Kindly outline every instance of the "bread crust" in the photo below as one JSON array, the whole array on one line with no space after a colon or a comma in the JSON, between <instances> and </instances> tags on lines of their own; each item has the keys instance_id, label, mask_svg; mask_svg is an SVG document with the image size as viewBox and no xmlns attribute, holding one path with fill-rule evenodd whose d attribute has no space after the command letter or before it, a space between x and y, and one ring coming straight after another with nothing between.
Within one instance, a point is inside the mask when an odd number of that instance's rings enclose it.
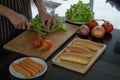
<instances>
[{"instance_id":1,"label":"bread crust","mask_svg":"<svg viewBox=\"0 0 120 80\"><path fill-rule=\"evenodd\" d=\"M89 63L89 59L86 57L82 56L78 54L72 54L74 53L64 54L66 53L60 55L60 59L63 60L75 63L82 64L88 64Z\"/></svg>"},{"instance_id":2,"label":"bread crust","mask_svg":"<svg viewBox=\"0 0 120 80\"><path fill-rule=\"evenodd\" d=\"M81 54L82 54L88 57L92 57L94 53L94 52L88 49L81 46L75 45L69 45L64 49L68 52L75 52Z\"/></svg>"},{"instance_id":3,"label":"bread crust","mask_svg":"<svg viewBox=\"0 0 120 80\"><path fill-rule=\"evenodd\" d=\"M74 40L72 44L75 45L79 45L87 48L91 50L95 51L99 49L99 44L95 42L88 40L77 38L78 39Z\"/></svg>"}]
</instances>

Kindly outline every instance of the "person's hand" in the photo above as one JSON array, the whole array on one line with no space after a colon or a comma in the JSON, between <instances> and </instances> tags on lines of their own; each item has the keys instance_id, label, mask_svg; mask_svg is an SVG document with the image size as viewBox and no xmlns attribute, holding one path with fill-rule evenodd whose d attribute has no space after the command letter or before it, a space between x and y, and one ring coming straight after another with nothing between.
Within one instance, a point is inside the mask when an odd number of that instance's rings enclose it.
<instances>
[{"instance_id":1,"label":"person's hand","mask_svg":"<svg viewBox=\"0 0 120 80\"><path fill-rule=\"evenodd\" d=\"M57 27L59 23L55 16L52 15L47 12L43 13L45 14L40 14L40 19L44 26L44 30L48 31L49 32L50 32Z\"/></svg>"},{"instance_id":2,"label":"person's hand","mask_svg":"<svg viewBox=\"0 0 120 80\"><path fill-rule=\"evenodd\" d=\"M26 29L30 29L30 23L28 21L26 17L16 12L11 12L13 13L9 13L7 16L7 17L14 26L15 28L20 29L24 29L22 30Z\"/></svg>"}]
</instances>

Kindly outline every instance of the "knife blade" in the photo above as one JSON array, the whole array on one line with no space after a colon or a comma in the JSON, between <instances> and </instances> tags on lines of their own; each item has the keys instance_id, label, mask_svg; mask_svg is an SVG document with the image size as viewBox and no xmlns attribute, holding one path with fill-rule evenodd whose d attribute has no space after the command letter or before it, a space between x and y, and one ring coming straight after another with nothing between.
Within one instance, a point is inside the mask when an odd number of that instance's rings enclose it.
<instances>
[{"instance_id":1,"label":"knife blade","mask_svg":"<svg viewBox=\"0 0 120 80\"><path fill-rule=\"evenodd\" d=\"M43 30L39 30L42 32L48 34L50 32Z\"/></svg>"},{"instance_id":2,"label":"knife blade","mask_svg":"<svg viewBox=\"0 0 120 80\"><path fill-rule=\"evenodd\" d=\"M41 32L42 35L40 36L44 39L45 39L47 35L51 33L51 32L46 31L41 29L39 32Z\"/></svg>"}]
</instances>

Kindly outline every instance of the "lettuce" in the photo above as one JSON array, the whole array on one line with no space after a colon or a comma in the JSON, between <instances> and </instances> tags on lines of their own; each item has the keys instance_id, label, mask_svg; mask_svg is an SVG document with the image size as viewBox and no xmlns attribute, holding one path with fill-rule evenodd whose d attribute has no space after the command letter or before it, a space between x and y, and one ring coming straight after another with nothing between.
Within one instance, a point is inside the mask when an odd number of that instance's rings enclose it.
<instances>
[{"instance_id":1,"label":"lettuce","mask_svg":"<svg viewBox=\"0 0 120 80\"><path fill-rule=\"evenodd\" d=\"M32 27L35 31L43 30L44 27L42 23L39 18L39 15L36 15L32 20L31 18L30 23ZM59 22L59 24L53 31L53 32L56 31L62 30L66 31L67 27L66 26L59 17L58 14L55 14L55 16ZM51 22L51 24L52 24L52 23Z\"/></svg>"},{"instance_id":2,"label":"lettuce","mask_svg":"<svg viewBox=\"0 0 120 80\"><path fill-rule=\"evenodd\" d=\"M84 3L81 1L80 1L76 4L71 5L69 9L68 8L65 14L66 18L71 21L74 22L86 22L91 19L94 19L94 13L90 7L89 3Z\"/></svg>"}]
</instances>

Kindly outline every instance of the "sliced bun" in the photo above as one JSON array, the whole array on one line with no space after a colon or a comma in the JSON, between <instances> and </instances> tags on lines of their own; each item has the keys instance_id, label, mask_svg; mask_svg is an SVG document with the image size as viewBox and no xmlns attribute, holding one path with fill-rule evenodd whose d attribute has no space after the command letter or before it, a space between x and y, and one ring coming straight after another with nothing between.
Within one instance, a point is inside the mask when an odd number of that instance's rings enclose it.
<instances>
[{"instance_id":1,"label":"sliced bun","mask_svg":"<svg viewBox=\"0 0 120 80\"><path fill-rule=\"evenodd\" d=\"M60 55L60 59L63 60L75 63L84 64L88 64L89 63L89 59L86 57L82 56L78 54L74 54L71 53L67 54L62 54Z\"/></svg>"},{"instance_id":2,"label":"sliced bun","mask_svg":"<svg viewBox=\"0 0 120 80\"><path fill-rule=\"evenodd\" d=\"M65 50L68 52L74 52L82 54L88 57L92 57L94 53L94 52L84 47L75 45L68 45Z\"/></svg>"},{"instance_id":3,"label":"sliced bun","mask_svg":"<svg viewBox=\"0 0 120 80\"><path fill-rule=\"evenodd\" d=\"M88 40L77 38L74 42L73 40L73 45L79 45L87 48L91 50L95 50L94 51L98 50L99 46L98 43Z\"/></svg>"}]
</instances>

